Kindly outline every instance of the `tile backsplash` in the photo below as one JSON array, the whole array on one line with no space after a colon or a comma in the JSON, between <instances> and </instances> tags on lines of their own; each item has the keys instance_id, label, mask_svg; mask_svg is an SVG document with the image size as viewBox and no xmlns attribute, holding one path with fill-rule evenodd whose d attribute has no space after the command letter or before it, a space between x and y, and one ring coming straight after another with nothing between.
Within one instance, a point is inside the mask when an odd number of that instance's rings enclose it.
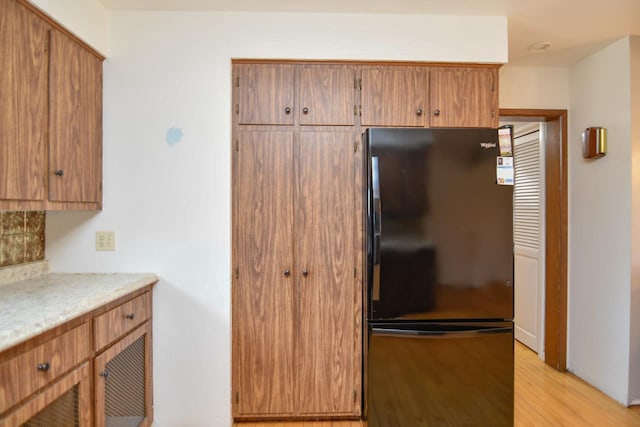
<instances>
[{"instance_id":1,"label":"tile backsplash","mask_svg":"<svg viewBox=\"0 0 640 427\"><path fill-rule=\"evenodd\" d=\"M10 212L8 211L0 211L0 267L14 265L36 261L44 259L45 245L45 212L21 211Z\"/></svg>"}]
</instances>

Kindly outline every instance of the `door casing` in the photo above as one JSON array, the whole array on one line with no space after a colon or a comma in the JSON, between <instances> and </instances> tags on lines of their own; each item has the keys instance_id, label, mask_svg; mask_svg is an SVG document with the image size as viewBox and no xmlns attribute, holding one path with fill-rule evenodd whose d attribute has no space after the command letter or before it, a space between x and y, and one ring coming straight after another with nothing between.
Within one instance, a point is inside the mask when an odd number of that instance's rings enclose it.
<instances>
[{"instance_id":1,"label":"door casing","mask_svg":"<svg viewBox=\"0 0 640 427\"><path fill-rule=\"evenodd\" d=\"M567 166L567 110L535 109L500 109L500 119L507 121L540 121L546 124L545 138L542 142L545 148L545 221L546 225L545 264L545 362L558 371L566 371L567 323L567 270L568 254L567 231L568 227Z\"/></svg>"}]
</instances>

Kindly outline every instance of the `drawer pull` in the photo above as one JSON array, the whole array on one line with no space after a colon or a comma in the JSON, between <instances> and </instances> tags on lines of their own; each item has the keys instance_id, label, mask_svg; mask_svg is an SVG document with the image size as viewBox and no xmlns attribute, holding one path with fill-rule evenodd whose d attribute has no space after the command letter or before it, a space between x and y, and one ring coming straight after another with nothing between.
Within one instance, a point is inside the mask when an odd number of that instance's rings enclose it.
<instances>
[{"instance_id":1,"label":"drawer pull","mask_svg":"<svg viewBox=\"0 0 640 427\"><path fill-rule=\"evenodd\" d=\"M106 379L109 375L109 371L107 370L106 370L99 372L99 374L100 376L105 378Z\"/></svg>"},{"instance_id":2,"label":"drawer pull","mask_svg":"<svg viewBox=\"0 0 640 427\"><path fill-rule=\"evenodd\" d=\"M37 367L37 370L44 372L48 371L50 367L50 364L47 362L36 365L38 366Z\"/></svg>"},{"instance_id":3,"label":"drawer pull","mask_svg":"<svg viewBox=\"0 0 640 427\"><path fill-rule=\"evenodd\" d=\"M128 319L133 320L135 318L135 314L133 313L129 313L131 314L127 314L125 317Z\"/></svg>"}]
</instances>

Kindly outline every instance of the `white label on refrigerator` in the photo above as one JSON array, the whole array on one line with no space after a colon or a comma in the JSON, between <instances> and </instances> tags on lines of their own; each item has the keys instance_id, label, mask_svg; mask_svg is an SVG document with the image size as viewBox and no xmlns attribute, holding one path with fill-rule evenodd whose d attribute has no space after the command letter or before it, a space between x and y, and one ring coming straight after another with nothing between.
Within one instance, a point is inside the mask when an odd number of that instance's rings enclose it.
<instances>
[{"instance_id":1,"label":"white label on refrigerator","mask_svg":"<svg viewBox=\"0 0 640 427\"><path fill-rule=\"evenodd\" d=\"M499 156L497 159L497 185L514 185L514 178L513 157L508 157Z\"/></svg>"}]
</instances>

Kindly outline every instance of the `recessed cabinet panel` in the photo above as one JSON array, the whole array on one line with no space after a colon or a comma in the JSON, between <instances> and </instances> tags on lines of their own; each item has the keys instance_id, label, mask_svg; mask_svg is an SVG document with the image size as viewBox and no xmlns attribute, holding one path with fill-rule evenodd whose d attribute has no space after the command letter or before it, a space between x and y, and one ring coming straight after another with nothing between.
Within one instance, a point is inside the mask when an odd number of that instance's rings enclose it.
<instances>
[{"instance_id":1,"label":"recessed cabinet panel","mask_svg":"<svg viewBox=\"0 0 640 427\"><path fill-rule=\"evenodd\" d=\"M238 100L235 106L239 124L292 125L294 116L294 66L275 64L260 64L252 65L244 64L238 66L238 72L236 84L238 91Z\"/></svg>"},{"instance_id":2,"label":"recessed cabinet panel","mask_svg":"<svg viewBox=\"0 0 640 427\"><path fill-rule=\"evenodd\" d=\"M0 170L0 200L8 199L17 200L43 200L45 197L47 117L48 58L46 48L49 36L46 24L14 0L0 1Z\"/></svg>"},{"instance_id":3,"label":"recessed cabinet panel","mask_svg":"<svg viewBox=\"0 0 640 427\"><path fill-rule=\"evenodd\" d=\"M412 67L383 66L362 69L362 126L402 126L421 127L428 126L427 113L429 108L428 99L428 72L426 68Z\"/></svg>"},{"instance_id":4,"label":"recessed cabinet panel","mask_svg":"<svg viewBox=\"0 0 640 427\"><path fill-rule=\"evenodd\" d=\"M235 247L237 266L233 287L234 297L233 315L234 409L235 415L245 416L265 414L282 416L293 414L296 366L294 356L294 313L295 296L293 264L293 155L294 133L290 131L239 131L235 191Z\"/></svg>"},{"instance_id":5,"label":"recessed cabinet panel","mask_svg":"<svg viewBox=\"0 0 640 427\"><path fill-rule=\"evenodd\" d=\"M318 65L305 65L300 68L300 106L298 110L301 125L342 125L353 126L356 115L355 102L356 83L355 68L350 66Z\"/></svg>"},{"instance_id":6,"label":"recessed cabinet panel","mask_svg":"<svg viewBox=\"0 0 640 427\"><path fill-rule=\"evenodd\" d=\"M432 69L430 76L431 98L431 116L430 121L432 127L497 127L499 120L498 114L497 69Z\"/></svg>"},{"instance_id":7,"label":"recessed cabinet panel","mask_svg":"<svg viewBox=\"0 0 640 427\"><path fill-rule=\"evenodd\" d=\"M360 345L356 341L356 295L360 295L356 288L356 280L354 276L355 258L354 230L355 220L355 169L352 132L331 132L327 131L309 132L300 131L296 225L298 249L296 275L299 285L300 298L299 313L299 335L300 415L318 414L345 415L358 413L360 407L355 396L359 396L360 385L358 379L359 355L355 350Z\"/></svg>"}]
</instances>

